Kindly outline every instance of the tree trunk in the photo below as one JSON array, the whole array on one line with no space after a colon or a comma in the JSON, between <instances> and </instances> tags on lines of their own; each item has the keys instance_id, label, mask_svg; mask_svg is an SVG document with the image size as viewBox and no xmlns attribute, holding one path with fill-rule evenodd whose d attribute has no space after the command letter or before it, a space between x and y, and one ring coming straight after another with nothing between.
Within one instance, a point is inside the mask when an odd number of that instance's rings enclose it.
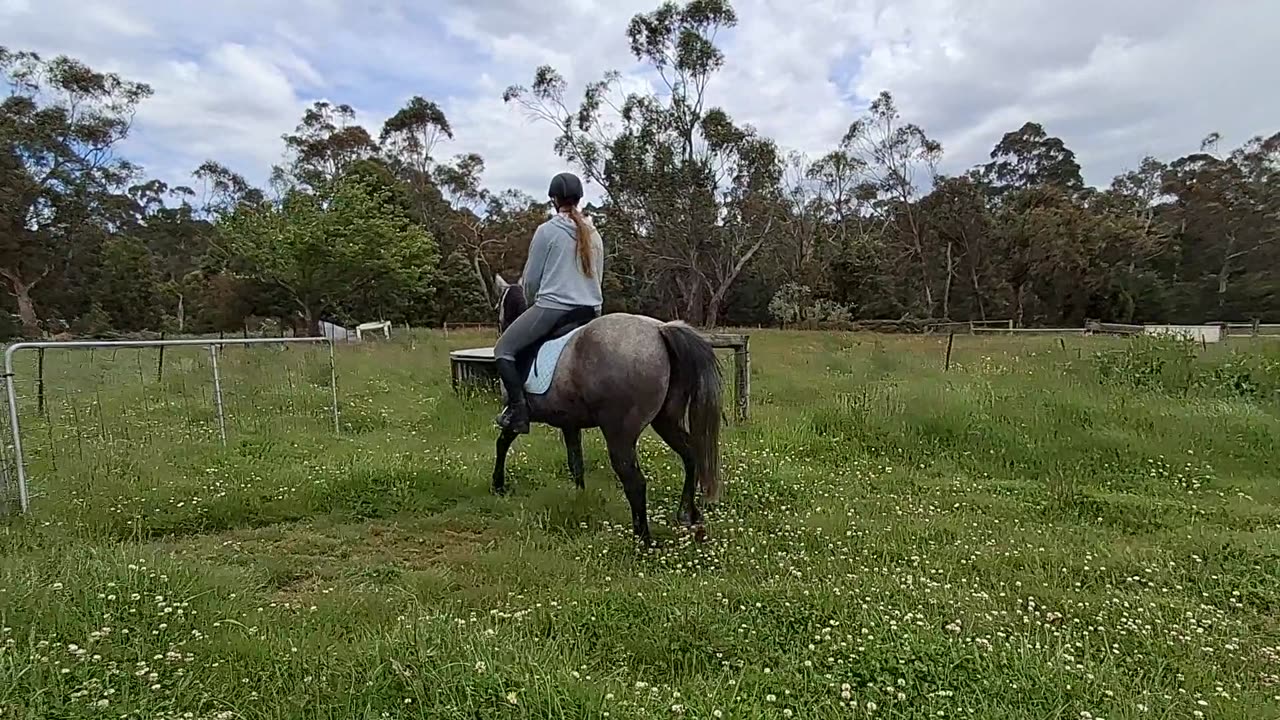
<instances>
[{"instance_id":1,"label":"tree trunk","mask_svg":"<svg viewBox=\"0 0 1280 720\"><path fill-rule=\"evenodd\" d=\"M709 329L715 329L719 321L718 317L723 298L722 292L716 292L709 301L705 316L705 327Z\"/></svg>"},{"instance_id":2,"label":"tree trunk","mask_svg":"<svg viewBox=\"0 0 1280 720\"><path fill-rule=\"evenodd\" d=\"M24 335L28 337L38 337L42 334L35 305L30 293L34 283L26 283L14 274L5 272L4 276L8 279L11 293L16 300L18 314L22 324Z\"/></svg>"},{"instance_id":3,"label":"tree trunk","mask_svg":"<svg viewBox=\"0 0 1280 720\"><path fill-rule=\"evenodd\" d=\"M312 307L308 304L303 303L303 317L306 327L307 332L310 337L321 337L319 310Z\"/></svg>"},{"instance_id":4,"label":"tree trunk","mask_svg":"<svg viewBox=\"0 0 1280 720\"><path fill-rule=\"evenodd\" d=\"M691 325L700 326L703 318L702 286L703 284L701 276L695 268L691 268L682 281L678 283L684 303L684 315L683 320Z\"/></svg>"},{"instance_id":5,"label":"tree trunk","mask_svg":"<svg viewBox=\"0 0 1280 720\"><path fill-rule=\"evenodd\" d=\"M1217 302L1218 310L1220 314L1225 305L1225 300L1228 289L1229 277L1231 270L1231 261L1235 256L1233 253L1236 238L1234 233L1226 233L1227 243L1218 275Z\"/></svg>"},{"instance_id":6,"label":"tree trunk","mask_svg":"<svg viewBox=\"0 0 1280 720\"><path fill-rule=\"evenodd\" d=\"M755 242L734 264L727 275L720 283L711 297L706 314L706 327L715 328L718 322L718 315L725 298L742 271L760 249L772 226L772 220L770 220Z\"/></svg>"},{"instance_id":7,"label":"tree trunk","mask_svg":"<svg viewBox=\"0 0 1280 720\"><path fill-rule=\"evenodd\" d=\"M907 218L911 235L912 248L921 263L920 270L926 308L926 317L933 317L935 302L929 276L928 260L924 248L920 230L909 204L907 204ZM904 203L909 202L905 194L902 199Z\"/></svg>"},{"instance_id":8,"label":"tree trunk","mask_svg":"<svg viewBox=\"0 0 1280 720\"><path fill-rule=\"evenodd\" d=\"M953 243L948 241L946 249L946 279L944 289L942 318L950 320L950 309L949 305L954 275L955 274L953 256Z\"/></svg>"},{"instance_id":9,"label":"tree trunk","mask_svg":"<svg viewBox=\"0 0 1280 720\"><path fill-rule=\"evenodd\" d=\"M984 321L987 319L983 301L981 288L976 271L976 268L971 265L971 278L979 311L980 319Z\"/></svg>"},{"instance_id":10,"label":"tree trunk","mask_svg":"<svg viewBox=\"0 0 1280 720\"><path fill-rule=\"evenodd\" d=\"M185 326L185 320L184 297L183 293L177 293L178 299L176 311L177 329L180 334L184 332Z\"/></svg>"},{"instance_id":11,"label":"tree trunk","mask_svg":"<svg viewBox=\"0 0 1280 720\"><path fill-rule=\"evenodd\" d=\"M927 266L922 263L922 282L924 285L926 308L926 317L934 317L935 300L929 278L928 270Z\"/></svg>"},{"instance_id":12,"label":"tree trunk","mask_svg":"<svg viewBox=\"0 0 1280 720\"><path fill-rule=\"evenodd\" d=\"M473 254L471 263L475 277L481 290L483 296L491 302L497 302L497 298L493 289L491 289L490 280L484 271L481 267L482 256L477 249ZM531 305L535 298L527 298L527 300Z\"/></svg>"}]
</instances>

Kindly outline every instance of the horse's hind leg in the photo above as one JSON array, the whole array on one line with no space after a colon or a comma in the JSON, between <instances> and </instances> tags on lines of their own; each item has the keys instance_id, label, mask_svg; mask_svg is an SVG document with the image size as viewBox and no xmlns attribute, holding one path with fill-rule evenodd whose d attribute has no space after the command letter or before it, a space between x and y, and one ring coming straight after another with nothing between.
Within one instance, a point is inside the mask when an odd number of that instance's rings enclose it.
<instances>
[{"instance_id":1,"label":"horse's hind leg","mask_svg":"<svg viewBox=\"0 0 1280 720\"><path fill-rule=\"evenodd\" d=\"M505 460L511 446L517 437L515 432L505 429L501 430L496 442L496 451L495 464L492 477L492 489L495 494L502 495L506 493L505 480Z\"/></svg>"},{"instance_id":2,"label":"horse's hind leg","mask_svg":"<svg viewBox=\"0 0 1280 720\"><path fill-rule=\"evenodd\" d=\"M631 510L634 535L647 546L653 545L647 518L647 489L646 480L639 466L636 448L639 433L613 431L603 428L613 469L620 479Z\"/></svg>"},{"instance_id":3,"label":"horse's hind leg","mask_svg":"<svg viewBox=\"0 0 1280 720\"><path fill-rule=\"evenodd\" d=\"M581 444L581 430L576 428L562 430L563 437L567 453L568 468L575 485L578 489L583 489L585 469Z\"/></svg>"},{"instance_id":4,"label":"horse's hind leg","mask_svg":"<svg viewBox=\"0 0 1280 720\"><path fill-rule=\"evenodd\" d=\"M697 508L695 500L696 484L696 471L695 456L688 433L681 427L678 416L664 410L651 425L657 433L679 456L683 464L685 477L678 515L679 521L687 528L694 528L700 526L703 520L701 512Z\"/></svg>"}]
</instances>

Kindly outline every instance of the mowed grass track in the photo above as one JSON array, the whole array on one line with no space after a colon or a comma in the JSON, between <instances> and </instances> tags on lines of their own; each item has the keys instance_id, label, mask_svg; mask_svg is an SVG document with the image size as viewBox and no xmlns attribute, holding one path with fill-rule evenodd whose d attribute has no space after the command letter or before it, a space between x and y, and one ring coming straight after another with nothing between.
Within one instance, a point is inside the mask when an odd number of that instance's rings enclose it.
<instances>
[{"instance_id":1,"label":"mowed grass track","mask_svg":"<svg viewBox=\"0 0 1280 720\"><path fill-rule=\"evenodd\" d=\"M579 494L568 479L559 433L541 426L515 446L509 466L510 498L488 494L496 398L459 399L449 389L447 349L488 344L492 335L421 336L337 352L343 432L335 438L327 410L328 355L312 351L229 350L220 358L228 400L229 447L219 448L205 353L171 351L158 382L155 353L46 355L48 423L34 411L34 354L20 368L32 476L33 514L0 527L0 718L865 718L1280 718L1280 415L1270 390L1246 398L1119 387L1099 382L1090 354L1120 341L957 337L951 372L942 372L945 339L757 331L753 336L753 418L724 430L725 501L708 514L709 543L694 544L671 528L681 481L677 458L650 431L641 441L654 529L665 546L643 553L632 543L627 508L596 431L586 433L587 490Z\"/></svg>"}]
</instances>

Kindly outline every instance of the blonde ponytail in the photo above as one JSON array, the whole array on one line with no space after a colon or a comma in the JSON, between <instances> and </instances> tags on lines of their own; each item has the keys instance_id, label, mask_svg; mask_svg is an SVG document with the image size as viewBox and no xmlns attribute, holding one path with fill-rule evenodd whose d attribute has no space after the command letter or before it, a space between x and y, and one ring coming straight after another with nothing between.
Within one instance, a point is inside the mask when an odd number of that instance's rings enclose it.
<instances>
[{"instance_id":1,"label":"blonde ponytail","mask_svg":"<svg viewBox=\"0 0 1280 720\"><path fill-rule=\"evenodd\" d=\"M586 277L595 279L592 265L591 230L585 218L577 207L572 205L567 207L567 212L576 226L576 248L581 267Z\"/></svg>"}]
</instances>

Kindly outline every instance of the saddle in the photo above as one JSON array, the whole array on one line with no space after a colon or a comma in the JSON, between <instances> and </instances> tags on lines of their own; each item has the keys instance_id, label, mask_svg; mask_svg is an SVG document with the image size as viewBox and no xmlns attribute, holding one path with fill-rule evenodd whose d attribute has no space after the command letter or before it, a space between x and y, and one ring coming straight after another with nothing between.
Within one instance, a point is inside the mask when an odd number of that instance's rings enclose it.
<instances>
[{"instance_id":1,"label":"saddle","mask_svg":"<svg viewBox=\"0 0 1280 720\"><path fill-rule=\"evenodd\" d=\"M545 336L529 345L516 355L516 366L520 377L528 379L540 350L546 343L560 338L584 326L598 317L595 309L590 307L580 307L572 310L565 314L555 326Z\"/></svg>"}]
</instances>

